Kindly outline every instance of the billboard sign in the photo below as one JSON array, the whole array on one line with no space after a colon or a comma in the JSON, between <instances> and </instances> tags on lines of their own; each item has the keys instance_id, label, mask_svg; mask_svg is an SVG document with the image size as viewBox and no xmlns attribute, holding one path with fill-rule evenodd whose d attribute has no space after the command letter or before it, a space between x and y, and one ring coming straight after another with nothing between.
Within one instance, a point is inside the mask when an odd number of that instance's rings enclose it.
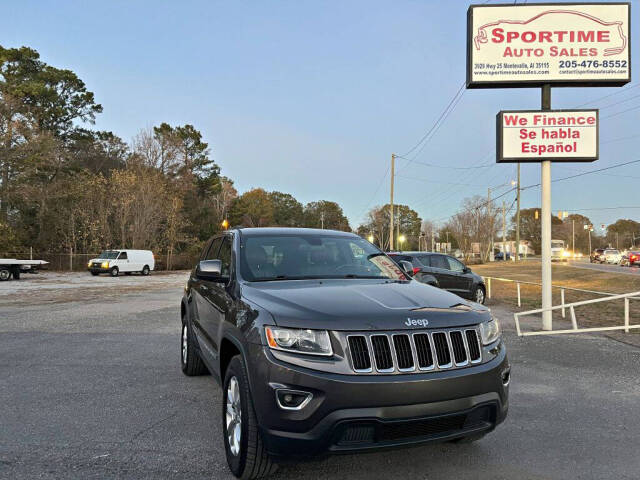
<instances>
[{"instance_id":1,"label":"billboard sign","mask_svg":"<svg viewBox=\"0 0 640 480\"><path fill-rule=\"evenodd\" d=\"M554 86L620 86L631 81L630 62L630 3L560 3L548 4L507 5L473 5L468 8L467 29L467 88L523 87L550 84Z\"/></svg>"},{"instance_id":2,"label":"billboard sign","mask_svg":"<svg viewBox=\"0 0 640 480\"><path fill-rule=\"evenodd\" d=\"M497 136L496 155L498 163L527 162L540 162L546 160L558 162L591 162L597 160L599 155L599 110L593 110L502 111L497 114Z\"/></svg>"}]
</instances>

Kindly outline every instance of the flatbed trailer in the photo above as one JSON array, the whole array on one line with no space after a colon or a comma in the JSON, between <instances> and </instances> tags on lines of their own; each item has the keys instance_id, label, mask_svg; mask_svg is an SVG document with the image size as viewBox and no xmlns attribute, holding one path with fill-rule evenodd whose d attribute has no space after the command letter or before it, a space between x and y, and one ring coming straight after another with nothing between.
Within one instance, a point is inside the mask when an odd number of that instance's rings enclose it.
<instances>
[{"instance_id":1,"label":"flatbed trailer","mask_svg":"<svg viewBox=\"0 0 640 480\"><path fill-rule=\"evenodd\" d=\"M0 259L0 281L6 281L12 278L16 280L20 279L20 274L30 272L35 273L40 266L50 263L42 260L30 260L8 259Z\"/></svg>"}]
</instances>

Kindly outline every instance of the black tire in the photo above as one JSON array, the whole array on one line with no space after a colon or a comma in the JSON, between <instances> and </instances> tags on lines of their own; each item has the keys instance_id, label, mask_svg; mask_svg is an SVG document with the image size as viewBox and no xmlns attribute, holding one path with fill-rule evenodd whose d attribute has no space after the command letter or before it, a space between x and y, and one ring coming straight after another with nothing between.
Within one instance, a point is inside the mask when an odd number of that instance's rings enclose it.
<instances>
[{"instance_id":1,"label":"black tire","mask_svg":"<svg viewBox=\"0 0 640 480\"><path fill-rule=\"evenodd\" d=\"M11 277L11 271L7 268L2 267L1 269L0 267L0 281L8 281Z\"/></svg>"},{"instance_id":2,"label":"black tire","mask_svg":"<svg viewBox=\"0 0 640 480\"><path fill-rule=\"evenodd\" d=\"M451 443L460 444L468 444L473 443L481 439L487 435L487 433L477 433L479 434L474 434L452 440Z\"/></svg>"},{"instance_id":3,"label":"black tire","mask_svg":"<svg viewBox=\"0 0 640 480\"><path fill-rule=\"evenodd\" d=\"M485 289L482 285L478 285L473 292L472 299L475 302L482 304L484 304L486 300L486 293Z\"/></svg>"},{"instance_id":4,"label":"black tire","mask_svg":"<svg viewBox=\"0 0 640 480\"><path fill-rule=\"evenodd\" d=\"M145 265L142 270L141 273L143 276L146 276L150 274L150 269L148 265Z\"/></svg>"},{"instance_id":5,"label":"black tire","mask_svg":"<svg viewBox=\"0 0 640 480\"><path fill-rule=\"evenodd\" d=\"M13 269L13 279L15 280L19 280L21 272L19 267L17 267Z\"/></svg>"},{"instance_id":6,"label":"black tire","mask_svg":"<svg viewBox=\"0 0 640 480\"><path fill-rule=\"evenodd\" d=\"M225 374L223 386L222 419L222 428L227 462L232 473L238 478L245 480L250 480L264 478L272 474L277 470L277 466L269 456L261 439L250 391L244 360L239 354L231 359ZM235 378L238 384L240 394L241 420L240 448L237 454L233 454L228 440L226 419L227 407L227 390L232 378Z\"/></svg>"},{"instance_id":7,"label":"black tire","mask_svg":"<svg viewBox=\"0 0 640 480\"><path fill-rule=\"evenodd\" d=\"M206 374L208 372L206 367L200 358L193 334L187 323L183 320L181 332L181 368L183 373L188 376L197 376Z\"/></svg>"},{"instance_id":8,"label":"black tire","mask_svg":"<svg viewBox=\"0 0 640 480\"><path fill-rule=\"evenodd\" d=\"M98 276L99 274L99 272L90 272L92 276Z\"/></svg>"},{"instance_id":9,"label":"black tire","mask_svg":"<svg viewBox=\"0 0 640 480\"><path fill-rule=\"evenodd\" d=\"M112 278L113 277L117 277L119 275L119 271L118 267L112 267L109 272Z\"/></svg>"}]
</instances>

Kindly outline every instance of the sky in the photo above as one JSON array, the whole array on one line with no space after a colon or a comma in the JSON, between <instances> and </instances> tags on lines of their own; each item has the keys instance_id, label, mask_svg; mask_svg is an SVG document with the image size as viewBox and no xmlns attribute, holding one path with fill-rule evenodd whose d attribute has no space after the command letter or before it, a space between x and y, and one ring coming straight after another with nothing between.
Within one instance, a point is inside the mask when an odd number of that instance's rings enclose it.
<instances>
[{"instance_id":1,"label":"sky","mask_svg":"<svg viewBox=\"0 0 640 480\"><path fill-rule=\"evenodd\" d=\"M368 209L389 202L389 166L392 152L403 156L428 132L465 80L467 1L452 0L246 1L46 1L7 1L0 42L5 47L28 46L37 50L46 63L75 71L104 107L93 128L112 131L128 142L142 129L165 122L175 125L190 123L200 130L223 174L231 178L240 192L257 187L291 193L303 203L323 199L340 203L354 228L364 221ZM442 222L459 209L463 198L486 194L489 186L496 197L510 188L509 182L515 179L515 164L495 164L495 114L502 109L537 109L541 105L539 88L466 90L449 116L411 162L397 159L395 203L409 204L424 219ZM553 88L552 108L601 107L600 159L595 163L552 165L552 178L560 178L640 158L640 108L640 84L636 77L638 47L632 52L632 83L620 88ZM597 228L623 217L640 221L640 163L553 183L551 208L589 216ZM540 183L540 165L522 165L522 185ZM522 191L522 208L540 206L540 188L530 188ZM516 194L510 193L498 199L511 209ZM638 22L632 25L631 42L636 44ZM637 18L638 0L632 0L632 18Z\"/></svg>"}]
</instances>

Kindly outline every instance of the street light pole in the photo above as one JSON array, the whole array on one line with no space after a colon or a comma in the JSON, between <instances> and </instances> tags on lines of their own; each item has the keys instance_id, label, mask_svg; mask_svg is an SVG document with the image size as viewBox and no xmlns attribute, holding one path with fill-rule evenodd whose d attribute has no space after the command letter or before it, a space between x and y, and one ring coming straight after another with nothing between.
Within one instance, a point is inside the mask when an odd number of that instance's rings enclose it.
<instances>
[{"instance_id":1,"label":"street light pole","mask_svg":"<svg viewBox=\"0 0 640 480\"><path fill-rule=\"evenodd\" d=\"M391 180L390 189L390 218L389 241L389 251L393 251L394 247L394 202L394 186L395 164L395 154L391 154L391 161L390 176Z\"/></svg>"}]
</instances>

